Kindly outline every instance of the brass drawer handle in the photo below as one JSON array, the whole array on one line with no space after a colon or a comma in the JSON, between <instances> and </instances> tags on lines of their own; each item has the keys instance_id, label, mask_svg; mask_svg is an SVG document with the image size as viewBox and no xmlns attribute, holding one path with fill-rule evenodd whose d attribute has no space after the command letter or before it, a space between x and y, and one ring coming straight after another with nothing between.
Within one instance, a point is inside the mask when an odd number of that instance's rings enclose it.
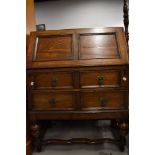
<instances>
[{"instance_id":1,"label":"brass drawer handle","mask_svg":"<svg viewBox=\"0 0 155 155\"><path fill-rule=\"evenodd\" d=\"M58 86L57 85L57 79L53 79L51 82L51 86L54 87Z\"/></svg>"},{"instance_id":2,"label":"brass drawer handle","mask_svg":"<svg viewBox=\"0 0 155 155\"><path fill-rule=\"evenodd\" d=\"M53 98L49 100L49 104L52 106L55 106L56 104L56 100Z\"/></svg>"},{"instance_id":3,"label":"brass drawer handle","mask_svg":"<svg viewBox=\"0 0 155 155\"><path fill-rule=\"evenodd\" d=\"M103 85L104 79L104 77L102 76L97 76L97 79L98 85Z\"/></svg>"},{"instance_id":4,"label":"brass drawer handle","mask_svg":"<svg viewBox=\"0 0 155 155\"><path fill-rule=\"evenodd\" d=\"M107 98L103 97L100 97L100 102L101 106L106 106L107 102Z\"/></svg>"}]
</instances>

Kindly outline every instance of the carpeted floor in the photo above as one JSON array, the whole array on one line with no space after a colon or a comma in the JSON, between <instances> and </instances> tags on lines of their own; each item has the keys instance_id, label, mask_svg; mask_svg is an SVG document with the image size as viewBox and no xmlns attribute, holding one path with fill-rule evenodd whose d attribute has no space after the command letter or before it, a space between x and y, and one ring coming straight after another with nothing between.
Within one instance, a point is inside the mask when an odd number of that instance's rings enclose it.
<instances>
[{"instance_id":1,"label":"carpeted floor","mask_svg":"<svg viewBox=\"0 0 155 155\"><path fill-rule=\"evenodd\" d=\"M110 130L110 125L109 121L86 122L79 122L73 121L75 122L57 122L52 125L53 127L49 129L48 130L44 138L64 138L64 139L85 137L86 138L94 138L109 137L109 138L113 137L112 133ZM53 145L43 146L42 152L40 153L34 152L33 155L128 155L128 147L126 147L124 152L120 152L117 146L113 144L92 145L88 145L84 144L77 145L73 144L75 145Z\"/></svg>"}]
</instances>

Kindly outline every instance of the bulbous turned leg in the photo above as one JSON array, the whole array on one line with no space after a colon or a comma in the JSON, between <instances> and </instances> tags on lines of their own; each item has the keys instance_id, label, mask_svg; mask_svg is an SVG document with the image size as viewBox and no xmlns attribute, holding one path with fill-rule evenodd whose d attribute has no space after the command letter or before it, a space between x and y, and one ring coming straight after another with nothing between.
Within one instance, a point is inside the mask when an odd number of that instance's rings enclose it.
<instances>
[{"instance_id":1,"label":"bulbous turned leg","mask_svg":"<svg viewBox=\"0 0 155 155\"><path fill-rule=\"evenodd\" d=\"M37 152L41 152L42 149L41 146L40 132L40 126L39 125L36 121L32 123L31 128L31 133L34 139L34 144L37 151Z\"/></svg>"},{"instance_id":2,"label":"bulbous turned leg","mask_svg":"<svg viewBox=\"0 0 155 155\"><path fill-rule=\"evenodd\" d=\"M118 129L119 127L120 141L119 147L120 151L124 152L123 151L125 150L126 140L126 136L128 133L129 126L127 121L118 121L117 123Z\"/></svg>"}]
</instances>

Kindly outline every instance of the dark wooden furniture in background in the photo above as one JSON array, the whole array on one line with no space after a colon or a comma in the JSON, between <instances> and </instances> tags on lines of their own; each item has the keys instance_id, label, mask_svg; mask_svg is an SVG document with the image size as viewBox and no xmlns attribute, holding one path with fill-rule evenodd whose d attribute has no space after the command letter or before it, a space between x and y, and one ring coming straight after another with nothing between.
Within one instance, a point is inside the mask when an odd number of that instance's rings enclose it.
<instances>
[{"instance_id":1,"label":"dark wooden furniture in background","mask_svg":"<svg viewBox=\"0 0 155 155\"><path fill-rule=\"evenodd\" d=\"M100 29L80 29L58 30L39 32L32 32L30 38L30 42L27 57L27 71L28 81L27 86L29 110L28 112L31 120L31 124L32 134L35 140L35 144L38 151L41 151L41 146L50 143L68 144L73 143L98 143L111 142L118 144L121 150L124 151L125 139L125 134L127 131L128 123L128 62L127 45L123 28L104 28ZM119 138L115 139L106 138L96 139L74 138L69 140L56 139L42 140L40 134L41 133L39 121L42 120L105 120L103 119L113 120L115 125L113 125L119 132Z\"/></svg>"},{"instance_id":2,"label":"dark wooden furniture in background","mask_svg":"<svg viewBox=\"0 0 155 155\"><path fill-rule=\"evenodd\" d=\"M124 11L124 21L125 33L127 42L128 44L129 38L129 33L128 29L129 23L129 0L124 0L123 13Z\"/></svg>"}]
</instances>

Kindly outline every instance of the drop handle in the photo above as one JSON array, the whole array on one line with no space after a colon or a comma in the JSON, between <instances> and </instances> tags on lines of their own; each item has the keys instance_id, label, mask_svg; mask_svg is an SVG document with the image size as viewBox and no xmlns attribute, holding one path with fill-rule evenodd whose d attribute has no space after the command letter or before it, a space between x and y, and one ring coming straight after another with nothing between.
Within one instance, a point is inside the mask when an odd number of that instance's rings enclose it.
<instances>
[{"instance_id":1,"label":"drop handle","mask_svg":"<svg viewBox=\"0 0 155 155\"><path fill-rule=\"evenodd\" d=\"M51 87L56 87L57 85L57 79L53 79L52 81L51 79Z\"/></svg>"},{"instance_id":2,"label":"drop handle","mask_svg":"<svg viewBox=\"0 0 155 155\"><path fill-rule=\"evenodd\" d=\"M97 76L97 81L98 85L103 85L104 79L104 77L102 76Z\"/></svg>"},{"instance_id":3,"label":"drop handle","mask_svg":"<svg viewBox=\"0 0 155 155\"><path fill-rule=\"evenodd\" d=\"M102 106L106 106L107 102L107 98L103 97L100 97L100 105Z\"/></svg>"},{"instance_id":4,"label":"drop handle","mask_svg":"<svg viewBox=\"0 0 155 155\"><path fill-rule=\"evenodd\" d=\"M53 98L52 97L49 101L49 103L51 106L55 106L56 104L56 100Z\"/></svg>"}]
</instances>

